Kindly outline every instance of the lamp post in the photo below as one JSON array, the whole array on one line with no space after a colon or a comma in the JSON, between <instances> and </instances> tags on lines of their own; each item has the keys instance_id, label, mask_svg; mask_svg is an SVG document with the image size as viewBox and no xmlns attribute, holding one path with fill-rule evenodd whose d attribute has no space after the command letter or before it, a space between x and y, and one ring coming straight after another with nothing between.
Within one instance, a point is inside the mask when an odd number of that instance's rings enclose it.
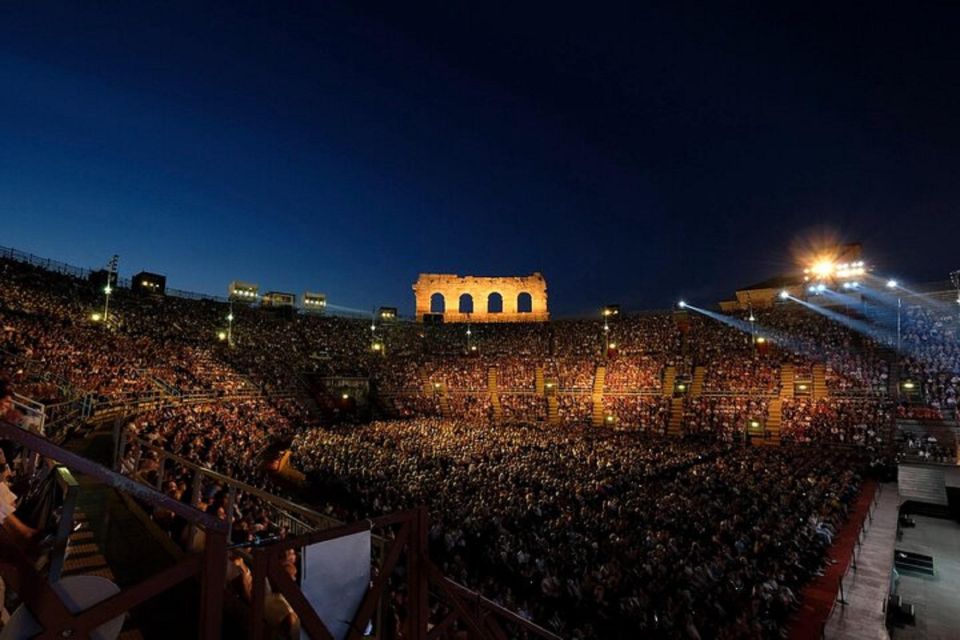
<instances>
[{"instance_id":1,"label":"lamp post","mask_svg":"<svg viewBox=\"0 0 960 640\"><path fill-rule=\"evenodd\" d=\"M887 283L887 287L897 291L897 352L900 353L901 349L901 334L902 312L902 298L899 285L896 280L889 280Z\"/></svg>"},{"instance_id":2,"label":"lamp post","mask_svg":"<svg viewBox=\"0 0 960 640\"><path fill-rule=\"evenodd\" d=\"M110 296L112 292L112 288L108 282L104 289L105 297L105 301L103 317L105 324L109 321L109 302Z\"/></svg>"},{"instance_id":3,"label":"lamp post","mask_svg":"<svg viewBox=\"0 0 960 640\"><path fill-rule=\"evenodd\" d=\"M228 327L227 336L228 345L232 347L233 345L232 329L232 325L234 320L234 315L232 311L232 301L230 304L230 310L227 316L228 323Z\"/></svg>"}]
</instances>

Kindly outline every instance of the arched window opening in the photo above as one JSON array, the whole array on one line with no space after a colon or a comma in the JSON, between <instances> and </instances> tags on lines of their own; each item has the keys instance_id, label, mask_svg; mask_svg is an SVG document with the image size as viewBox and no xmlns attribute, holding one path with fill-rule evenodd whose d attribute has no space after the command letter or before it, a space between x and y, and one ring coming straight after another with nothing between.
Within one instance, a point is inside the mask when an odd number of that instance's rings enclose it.
<instances>
[{"instance_id":1,"label":"arched window opening","mask_svg":"<svg viewBox=\"0 0 960 640\"><path fill-rule=\"evenodd\" d=\"M494 292L489 294L487 302L487 313L503 313L503 298L501 294L497 292Z\"/></svg>"},{"instance_id":2,"label":"arched window opening","mask_svg":"<svg viewBox=\"0 0 960 640\"><path fill-rule=\"evenodd\" d=\"M465 314L474 312L474 304L473 297L469 294L465 293L460 296L459 301L459 312Z\"/></svg>"},{"instance_id":3,"label":"arched window opening","mask_svg":"<svg viewBox=\"0 0 960 640\"><path fill-rule=\"evenodd\" d=\"M526 292L522 292L518 295L517 302L517 307L518 313L532 313L532 297L530 293Z\"/></svg>"},{"instance_id":4,"label":"arched window opening","mask_svg":"<svg viewBox=\"0 0 960 640\"><path fill-rule=\"evenodd\" d=\"M438 292L431 295L430 300L430 313L445 313L445 300L444 295Z\"/></svg>"}]
</instances>

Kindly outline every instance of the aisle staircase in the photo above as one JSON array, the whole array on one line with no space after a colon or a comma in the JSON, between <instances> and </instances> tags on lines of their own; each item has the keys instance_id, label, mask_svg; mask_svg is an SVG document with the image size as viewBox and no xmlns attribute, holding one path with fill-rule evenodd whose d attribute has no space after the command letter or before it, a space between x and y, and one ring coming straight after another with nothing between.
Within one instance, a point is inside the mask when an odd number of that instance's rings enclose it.
<instances>
[{"instance_id":1,"label":"aisle staircase","mask_svg":"<svg viewBox=\"0 0 960 640\"><path fill-rule=\"evenodd\" d=\"M488 369L488 390L490 395L490 399L493 410L493 417L496 422L500 422L502 419L502 408L499 395L498 386L498 373L496 368L492 367Z\"/></svg>"},{"instance_id":2,"label":"aisle staircase","mask_svg":"<svg viewBox=\"0 0 960 640\"><path fill-rule=\"evenodd\" d=\"M821 363L813 364L813 374L812 399L816 401L818 400L825 399L828 395L828 391L826 382L825 365Z\"/></svg>"},{"instance_id":3,"label":"aisle staircase","mask_svg":"<svg viewBox=\"0 0 960 640\"><path fill-rule=\"evenodd\" d=\"M547 414L548 424L552 425L556 425L560 424L559 408L558 397L554 394L547 394Z\"/></svg>"},{"instance_id":4,"label":"aisle staircase","mask_svg":"<svg viewBox=\"0 0 960 640\"><path fill-rule=\"evenodd\" d=\"M684 406L684 397L672 397L667 434L669 436L678 437L682 435L683 416Z\"/></svg>"},{"instance_id":5,"label":"aisle staircase","mask_svg":"<svg viewBox=\"0 0 960 640\"><path fill-rule=\"evenodd\" d=\"M672 397L676 381L676 367L672 365L665 367L662 376L661 396L667 398Z\"/></svg>"},{"instance_id":6,"label":"aisle staircase","mask_svg":"<svg viewBox=\"0 0 960 640\"><path fill-rule=\"evenodd\" d=\"M768 408L768 413L765 426L768 436L764 441L764 445L779 446L780 442L780 433L782 421L782 404L783 402L781 398L775 398L770 401Z\"/></svg>"},{"instance_id":7,"label":"aisle staircase","mask_svg":"<svg viewBox=\"0 0 960 640\"><path fill-rule=\"evenodd\" d=\"M592 393L592 426L598 427L603 425L605 416L603 400L604 396L605 376L606 370L604 365L599 365L596 370Z\"/></svg>"},{"instance_id":8,"label":"aisle staircase","mask_svg":"<svg viewBox=\"0 0 960 640\"><path fill-rule=\"evenodd\" d=\"M694 372L690 390L690 395L692 398L696 398L702 395L706 373L706 367L702 366L696 366Z\"/></svg>"},{"instance_id":9,"label":"aisle staircase","mask_svg":"<svg viewBox=\"0 0 960 640\"><path fill-rule=\"evenodd\" d=\"M794 364L785 364L781 366L780 375L780 400L790 400L794 399L796 372Z\"/></svg>"},{"instance_id":10,"label":"aisle staircase","mask_svg":"<svg viewBox=\"0 0 960 640\"><path fill-rule=\"evenodd\" d=\"M441 414L442 417L452 417L449 400L447 393L447 389L445 384L441 384L438 390L438 397Z\"/></svg>"},{"instance_id":11,"label":"aisle staircase","mask_svg":"<svg viewBox=\"0 0 960 640\"><path fill-rule=\"evenodd\" d=\"M544 371L542 366L537 366L535 372L535 389L536 393L542 395L545 391L545 380Z\"/></svg>"}]
</instances>

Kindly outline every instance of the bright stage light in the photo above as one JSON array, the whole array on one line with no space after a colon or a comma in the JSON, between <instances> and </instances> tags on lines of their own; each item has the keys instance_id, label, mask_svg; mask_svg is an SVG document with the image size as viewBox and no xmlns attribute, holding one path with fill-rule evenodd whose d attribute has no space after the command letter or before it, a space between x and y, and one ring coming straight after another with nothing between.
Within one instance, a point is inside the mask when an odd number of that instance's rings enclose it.
<instances>
[{"instance_id":1,"label":"bright stage light","mask_svg":"<svg viewBox=\"0 0 960 640\"><path fill-rule=\"evenodd\" d=\"M102 314L97 312L93 312L90 317L92 321L97 322L101 321L102 319Z\"/></svg>"},{"instance_id":2,"label":"bright stage light","mask_svg":"<svg viewBox=\"0 0 960 640\"><path fill-rule=\"evenodd\" d=\"M222 341L226 340L227 336L226 332L222 331L219 331L217 335L218 339Z\"/></svg>"},{"instance_id":3,"label":"bright stage light","mask_svg":"<svg viewBox=\"0 0 960 640\"><path fill-rule=\"evenodd\" d=\"M832 260L826 259L820 259L815 262L810 269L810 272L816 276L822 278L826 278L833 274L835 268L835 264Z\"/></svg>"},{"instance_id":4,"label":"bright stage light","mask_svg":"<svg viewBox=\"0 0 960 640\"><path fill-rule=\"evenodd\" d=\"M748 319L751 322L755 322L756 319L754 315L752 314L751 314Z\"/></svg>"},{"instance_id":5,"label":"bright stage light","mask_svg":"<svg viewBox=\"0 0 960 640\"><path fill-rule=\"evenodd\" d=\"M898 283L896 280L890 279L886 284L887 288L894 289L898 287Z\"/></svg>"},{"instance_id":6,"label":"bright stage light","mask_svg":"<svg viewBox=\"0 0 960 640\"><path fill-rule=\"evenodd\" d=\"M790 296L789 292L786 290L782 290L779 295L779 297L783 300L787 300Z\"/></svg>"},{"instance_id":7,"label":"bright stage light","mask_svg":"<svg viewBox=\"0 0 960 640\"><path fill-rule=\"evenodd\" d=\"M817 285L816 290L819 293L823 293L827 289L826 285L825 285L821 283Z\"/></svg>"},{"instance_id":8,"label":"bright stage light","mask_svg":"<svg viewBox=\"0 0 960 640\"><path fill-rule=\"evenodd\" d=\"M678 307L681 309L685 309L686 307L687 306L685 301L682 300L678 302Z\"/></svg>"}]
</instances>

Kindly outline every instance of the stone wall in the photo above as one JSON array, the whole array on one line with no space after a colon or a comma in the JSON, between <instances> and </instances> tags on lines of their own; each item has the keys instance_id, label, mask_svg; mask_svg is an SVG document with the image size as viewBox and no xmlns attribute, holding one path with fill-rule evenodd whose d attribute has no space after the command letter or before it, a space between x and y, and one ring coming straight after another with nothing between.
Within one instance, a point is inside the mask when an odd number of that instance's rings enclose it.
<instances>
[{"instance_id":1,"label":"stone wall","mask_svg":"<svg viewBox=\"0 0 960 640\"><path fill-rule=\"evenodd\" d=\"M416 316L418 321L422 321L425 314L431 313L431 300L438 294L443 297L443 322L543 322L549 319L546 282L541 273L534 273L529 276L511 277L460 276L452 274L421 274L413 287L416 299ZM502 312L489 312L491 297L496 298L496 293L502 297ZM472 297L473 312L461 311L461 299L464 295ZM520 295L530 296L529 311L523 312L519 310Z\"/></svg>"}]
</instances>

